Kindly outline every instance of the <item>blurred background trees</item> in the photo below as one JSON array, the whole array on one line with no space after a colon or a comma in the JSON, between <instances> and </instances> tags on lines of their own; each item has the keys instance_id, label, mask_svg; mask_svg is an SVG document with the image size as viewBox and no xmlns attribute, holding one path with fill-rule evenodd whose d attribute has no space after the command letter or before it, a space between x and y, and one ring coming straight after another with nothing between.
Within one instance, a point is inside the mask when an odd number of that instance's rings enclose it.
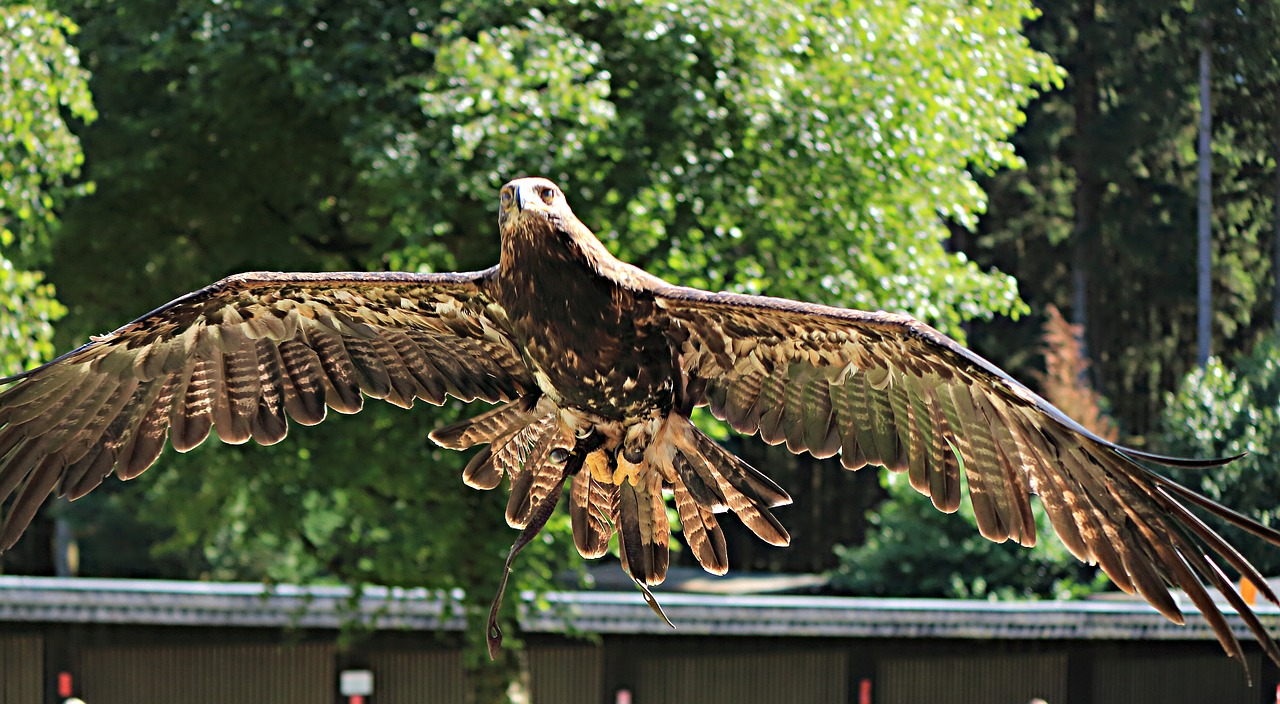
<instances>
[{"instance_id":1,"label":"blurred background trees","mask_svg":"<svg viewBox=\"0 0 1280 704\"><path fill-rule=\"evenodd\" d=\"M1091 416L1125 442L1198 454L1250 450L1254 455L1203 486L1249 511L1275 512L1266 418L1277 411L1265 377L1276 313L1277 196L1279 3L1029 2L609 2L448 2L53 0L43 6L0 1L0 264L0 353L11 372L229 273L257 269L478 269L496 262L495 190L510 177L542 173L562 183L576 212L620 256L678 283L909 312L959 337L1078 416ZM502 496L466 490L457 477L466 457L433 448L425 434L463 409L456 404L404 413L379 406L295 433L273 448L207 446L180 457L169 451L141 482L106 486L62 510L75 532L81 574L287 580L329 579L466 590L474 611L486 604L513 534L502 521ZM986 544L963 518L936 515L909 490L870 471L855 473L745 440L729 440L797 497L782 517L795 537L791 550L770 549L739 529L728 536L733 568L833 572L837 587L859 593L988 596L1065 594L1096 588L1092 569L1074 564L1046 533L1034 552ZM1194 364L1196 59L1205 17L1214 31L1214 345L1224 360L1182 383ZM544 588L576 559L561 519L518 562L517 588ZM6 571L48 571L48 517L1 564ZM476 691L494 700L520 666L515 661ZM1052 304L1080 328L1045 324Z\"/></svg>"}]
</instances>

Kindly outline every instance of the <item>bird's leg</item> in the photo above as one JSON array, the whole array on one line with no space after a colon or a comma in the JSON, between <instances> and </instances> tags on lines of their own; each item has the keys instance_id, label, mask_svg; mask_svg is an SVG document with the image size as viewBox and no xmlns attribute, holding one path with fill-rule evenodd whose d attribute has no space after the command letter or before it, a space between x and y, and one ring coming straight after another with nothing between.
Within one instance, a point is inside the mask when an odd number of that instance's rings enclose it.
<instances>
[{"instance_id":1,"label":"bird's leg","mask_svg":"<svg viewBox=\"0 0 1280 704\"><path fill-rule=\"evenodd\" d=\"M633 487L638 486L640 475L641 465L638 463L634 463L628 459L624 451L616 457L616 466L610 478L611 483L621 486L623 481L629 481Z\"/></svg>"},{"instance_id":2,"label":"bird's leg","mask_svg":"<svg viewBox=\"0 0 1280 704\"><path fill-rule=\"evenodd\" d=\"M535 506L525 527L514 542L504 563L502 576L490 609L487 628L487 643L491 660L495 659L502 643L503 635L497 619L514 559L522 549L530 543L542 529L553 514L561 496L565 481L580 471L587 457L596 453L603 440L599 434L585 433L578 434L576 446L572 450L562 447L553 448L549 453L549 461L564 464L555 489L550 492Z\"/></svg>"},{"instance_id":3,"label":"bird's leg","mask_svg":"<svg viewBox=\"0 0 1280 704\"><path fill-rule=\"evenodd\" d=\"M513 561L520 551L532 541L545 525L553 513L561 495L564 482L572 472L570 470L576 459L576 466L580 469L582 462L581 455L576 454L566 457L565 468L558 481L556 489L543 498L534 509L526 526L513 544L505 561L501 578L489 614L487 629L487 643L491 660L495 660L502 643L503 634L497 623L497 616L499 612Z\"/></svg>"},{"instance_id":4,"label":"bird's leg","mask_svg":"<svg viewBox=\"0 0 1280 704\"><path fill-rule=\"evenodd\" d=\"M591 475L594 480L603 484L607 484L612 483L612 464L611 457L607 450L603 449L599 449L588 454L585 460L586 465Z\"/></svg>"},{"instance_id":5,"label":"bird's leg","mask_svg":"<svg viewBox=\"0 0 1280 704\"><path fill-rule=\"evenodd\" d=\"M624 479L629 481L633 487L639 485L641 469L644 463L646 451L661 426L661 416L655 412L649 419L632 424L627 428L621 448L616 457L616 468L610 477L611 483L620 486Z\"/></svg>"}]
</instances>

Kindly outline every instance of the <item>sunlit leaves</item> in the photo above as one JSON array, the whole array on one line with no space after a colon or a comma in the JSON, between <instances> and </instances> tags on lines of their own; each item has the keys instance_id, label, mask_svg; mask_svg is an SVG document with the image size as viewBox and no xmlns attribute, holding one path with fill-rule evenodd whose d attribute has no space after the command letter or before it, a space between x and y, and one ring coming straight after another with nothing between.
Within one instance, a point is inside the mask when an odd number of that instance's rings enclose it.
<instances>
[{"instance_id":1,"label":"sunlit leaves","mask_svg":"<svg viewBox=\"0 0 1280 704\"><path fill-rule=\"evenodd\" d=\"M1184 470L1179 477L1186 483L1201 490L1208 496L1269 526L1280 525L1280 476L1276 469L1276 452L1280 445L1280 341L1270 335L1257 343L1251 352L1232 360L1232 370L1220 358L1212 358L1206 366L1188 373L1175 393L1168 395L1163 416L1164 450L1177 455L1195 457L1220 457L1244 454L1240 459L1210 472ZM1280 561L1270 547L1256 540L1242 539L1234 544L1267 575L1280 570Z\"/></svg>"},{"instance_id":2,"label":"sunlit leaves","mask_svg":"<svg viewBox=\"0 0 1280 704\"><path fill-rule=\"evenodd\" d=\"M83 160L79 141L66 121L70 118L88 121L95 117L87 86L88 75L80 66L76 50L67 41L76 30L74 23L52 12L30 5L0 4L0 245L5 251L0 257L0 373L12 373L48 358L53 352L51 323L65 312L53 297L53 290L39 274L15 268L14 260L29 267L43 262L48 250L50 229L57 223L56 207L72 190L66 182L77 175Z\"/></svg>"},{"instance_id":3,"label":"sunlit leaves","mask_svg":"<svg viewBox=\"0 0 1280 704\"><path fill-rule=\"evenodd\" d=\"M627 182L642 174L626 212L598 218L623 254L673 278L716 287L912 312L955 332L961 320L1020 310L1011 279L983 272L945 249L947 219L970 227L985 201L965 169L988 170L1017 163L1005 138L1021 120L1020 106L1058 74L1043 56L1029 50L1017 29L1026 9L1010 6L991 11L944 3L926 10L897 3L827 3L817 7L748 2L672 5L654 3L617 11L625 43L607 46L621 115L643 110L647 120L616 122L631 159Z\"/></svg>"},{"instance_id":4,"label":"sunlit leaves","mask_svg":"<svg viewBox=\"0 0 1280 704\"><path fill-rule=\"evenodd\" d=\"M12 374L51 358L54 350L51 342L53 334L52 323L66 311L55 299L53 287L44 282L40 274L16 269L11 261L0 256L0 375Z\"/></svg>"},{"instance_id":5,"label":"sunlit leaves","mask_svg":"<svg viewBox=\"0 0 1280 704\"><path fill-rule=\"evenodd\" d=\"M425 80L421 96L423 112L430 121L447 124L454 158L469 163L476 172L475 179L488 198L492 182L523 168L533 173L556 173L587 157L584 147L592 132L606 128L615 116L615 105L609 101L609 74L600 68L601 47L567 31L552 19L535 12L515 25L484 30L475 38L452 36L451 25L445 25L439 33L434 74ZM542 159L528 159L533 154L543 154Z\"/></svg>"},{"instance_id":6,"label":"sunlit leaves","mask_svg":"<svg viewBox=\"0 0 1280 704\"><path fill-rule=\"evenodd\" d=\"M47 244L48 229L55 221L54 205L65 179L76 176L83 160L80 144L67 123L66 114L87 121L95 117L87 86L88 74L79 64L78 52L67 40L77 29L68 19L31 5L0 5L0 244L9 247L16 244L25 256L37 258Z\"/></svg>"}]
</instances>

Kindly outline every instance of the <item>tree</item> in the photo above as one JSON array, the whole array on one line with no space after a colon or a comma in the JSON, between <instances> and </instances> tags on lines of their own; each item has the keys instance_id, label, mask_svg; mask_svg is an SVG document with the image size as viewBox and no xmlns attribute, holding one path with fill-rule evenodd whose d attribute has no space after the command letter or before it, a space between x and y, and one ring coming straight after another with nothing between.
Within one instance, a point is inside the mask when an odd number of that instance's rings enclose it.
<instances>
[{"instance_id":1,"label":"tree","mask_svg":"<svg viewBox=\"0 0 1280 704\"><path fill-rule=\"evenodd\" d=\"M78 30L68 19L37 5L0 3L0 374L12 374L52 356L53 322L65 312L54 296L54 290L35 269L47 262L50 232L57 226L56 210L69 197L84 189L66 185L79 171L82 161L80 145L69 122L93 120L95 113L89 96L87 72L79 66L78 53L67 39ZM26 556L37 561L47 559L49 551L35 547L42 541L34 538ZM22 562L23 554L9 557Z\"/></svg>"},{"instance_id":2,"label":"tree","mask_svg":"<svg viewBox=\"0 0 1280 704\"><path fill-rule=\"evenodd\" d=\"M1027 161L1026 170L1001 172L985 182L992 202L968 251L980 263L1013 273L1022 284L1021 293L1037 314L1052 302L1076 321L1088 319L1084 333L1094 386L1114 402L1114 414L1128 442L1140 443L1158 428L1164 396L1194 364L1196 347L1196 127L1198 119L1198 62L1203 16L1211 16L1215 34L1213 92L1219 102L1213 137L1212 284L1215 310L1212 317L1213 349L1237 349L1249 344L1271 319L1268 232L1274 172L1270 159L1269 75L1257 71L1274 53L1275 24L1267 22L1269 2L1243 8L1238 3L1210 2L1201 6L1080 0L1070 3L1042 3L1044 15L1027 29L1033 44L1056 58L1071 72L1063 90L1047 93L1028 108L1028 125L1013 139L1019 155ZM1031 319L1021 323L984 326L973 341L1018 377L1035 368L1037 361L1024 354L1037 330ZM1088 282L1083 297L1071 296L1073 278Z\"/></svg>"},{"instance_id":3,"label":"tree","mask_svg":"<svg viewBox=\"0 0 1280 704\"><path fill-rule=\"evenodd\" d=\"M1280 474L1275 471L1272 454L1280 444L1280 360L1280 342L1273 336L1267 336L1256 344L1251 352L1238 356L1229 368L1222 358L1211 358L1208 364L1189 373L1175 392L1170 394L1163 420L1163 438L1166 451L1204 457L1245 456L1213 472L1182 472L1179 478L1211 498L1273 527L1280 525ZM1267 550L1253 540L1241 539L1232 543L1265 574L1280 574L1280 561L1273 550ZM1244 535L1230 526L1223 526L1226 535Z\"/></svg>"},{"instance_id":4,"label":"tree","mask_svg":"<svg viewBox=\"0 0 1280 704\"><path fill-rule=\"evenodd\" d=\"M955 1L921 9L902 1L879 4L549 2L526 11L495 2L414 6L370 2L225 3L65 2L65 9L86 27L82 41L105 118L83 133L98 192L68 211L49 271L72 312L60 332L67 343L227 273L248 269L477 268L496 262L493 194L509 177L539 172L563 183L577 212L622 257L683 283L910 311L955 333L962 321L1021 310L1013 282L946 250L946 218L972 227L984 198L965 166L985 172L1017 163L1005 140L1021 119L1020 107L1056 73L1017 31L1028 10L1019 2L979 8ZM425 432L459 410L455 403L436 413L371 408L270 448L206 446L183 457L166 456L136 491L116 493L117 507L163 526L188 567L221 577L322 578L466 589L469 615L484 611L512 534L501 522L503 496L466 491L456 479L464 459L430 446ZM515 589L546 584L572 551L562 523L520 558ZM512 650L506 671L480 664L477 647L471 661L477 701L500 701L519 667ZM113 536L102 528L85 539L87 553L107 554Z\"/></svg>"},{"instance_id":5,"label":"tree","mask_svg":"<svg viewBox=\"0 0 1280 704\"><path fill-rule=\"evenodd\" d=\"M1280 94L1280 62L1276 58L1280 43L1280 4L1270 1L1244 4L1221 0L1207 3L1206 13L1212 17L1219 45L1214 59L1222 68L1222 76L1215 83L1220 123L1235 149L1230 156L1239 163L1237 178L1228 193L1234 207L1248 212L1252 218L1264 222L1271 218L1272 256L1270 262L1258 262L1252 284L1263 298L1265 289L1271 288L1271 328L1280 323L1280 189ZM1227 294L1234 297L1237 290L1228 289Z\"/></svg>"},{"instance_id":6,"label":"tree","mask_svg":"<svg viewBox=\"0 0 1280 704\"><path fill-rule=\"evenodd\" d=\"M68 19L31 4L0 4L0 123L0 248L0 332L0 367L10 373L39 361L51 353L52 322L62 313L51 289L39 274L29 270L47 262L50 231L57 225L56 208L79 189L64 184L78 174L83 159L79 143L68 120L92 121L95 116L87 86L88 76L67 38L78 30Z\"/></svg>"}]
</instances>

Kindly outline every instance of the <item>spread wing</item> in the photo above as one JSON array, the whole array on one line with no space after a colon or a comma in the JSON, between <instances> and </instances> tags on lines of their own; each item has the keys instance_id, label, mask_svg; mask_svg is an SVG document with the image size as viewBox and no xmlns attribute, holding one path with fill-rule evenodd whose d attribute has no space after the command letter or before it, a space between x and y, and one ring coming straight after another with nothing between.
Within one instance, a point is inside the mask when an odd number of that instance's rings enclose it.
<instances>
[{"instance_id":1,"label":"spread wing","mask_svg":"<svg viewBox=\"0 0 1280 704\"><path fill-rule=\"evenodd\" d=\"M1273 660L1280 662L1280 651L1217 564L1222 560L1254 583L1272 603L1278 600L1256 569L1186 507L1191 503L1280 546L1280 535L1141 466L1135 459L1173 466L1210 467L1230 461L1171 459L1121 447L1093 435L998 368L927 325L906 316L860 312L774 299L668 287L657 291L658 301L671 317L687 381L687 403L706 406L742 433L758 433L765 441L826 458L838 454L850 470L874 463L908 475L911 484L944 512L956 511L962 498L962 476L982 535L998 543L1011 539L1030 547L1036 537L1029 495L1038 494L1059 537L1077 558L1100 566L1123 591L1139 594L1175 623L1183 619L1169 588L1182 588L1209 621L1227 653L1241 659L1241 648L1204 584L1222 591Z\"/></svg>"},{"instance_id":2,"label":"spread wing","mask_svg":"<svg viewBox=\"0 0 1280 704\"><path fill-rule=\"evenodd\" d=\"M274 444L286 435L289 418L308 426L324 420L327 408L346 414L361 410L364 395L409 408L416 397L437 405L448 395L462 399L507 400L535 387L508 335L505 314L483 291L482 284L494 274L490 271L462 274L341 273L324 274L253 273L234 276L176 300L41 367L2 381L15 383L0 393L0 503L14 497L0 530L0 551L12 546L50 492L75 498L89 492L113 471L123 480L136 476L157 460L167 436L179 452L195 448L214 430L223 442Z\"/></svg>"}]
</instances>

